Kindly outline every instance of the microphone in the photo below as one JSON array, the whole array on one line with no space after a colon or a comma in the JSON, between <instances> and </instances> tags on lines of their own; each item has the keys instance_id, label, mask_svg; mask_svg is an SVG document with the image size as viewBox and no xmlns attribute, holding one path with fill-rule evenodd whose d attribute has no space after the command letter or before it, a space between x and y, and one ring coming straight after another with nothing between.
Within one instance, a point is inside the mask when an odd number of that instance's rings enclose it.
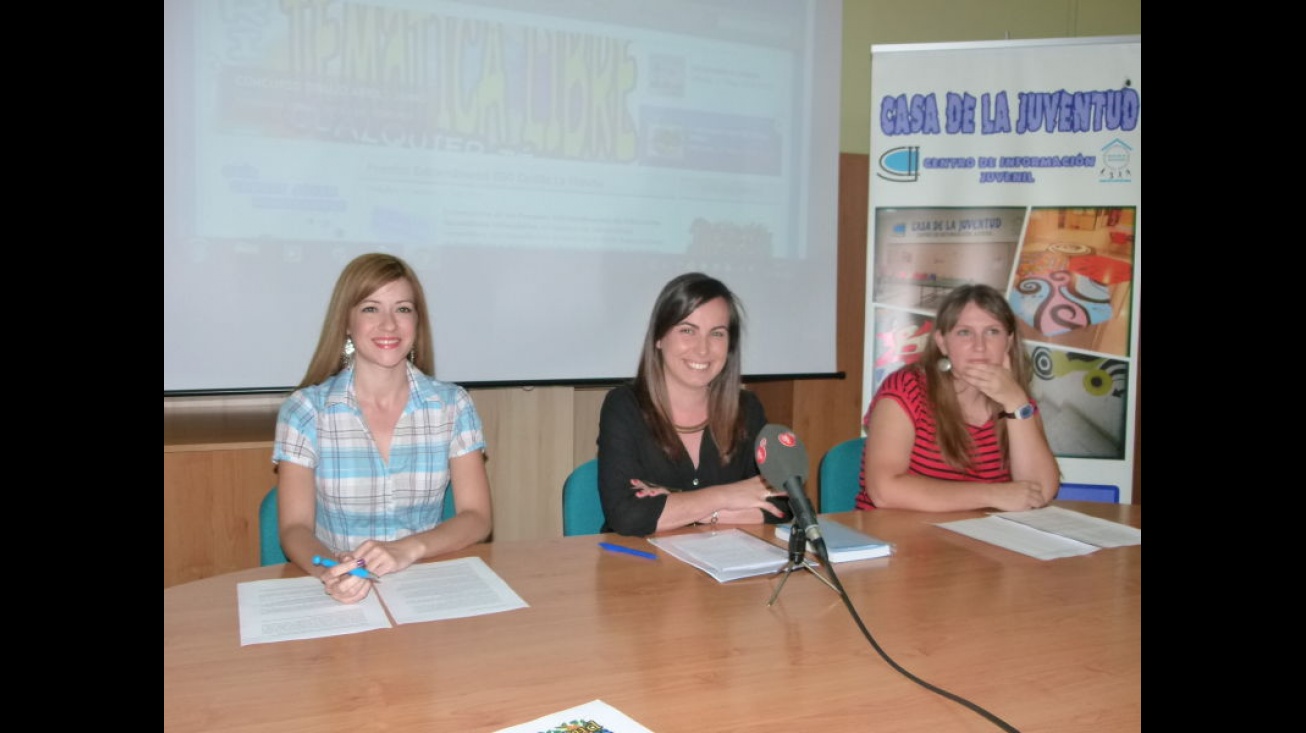
<instances>
[{"instance_id":1,"label":"microphone","mask_svg":"<svg viewBox=\"0 0 1306 733\"><path fill-rule=\"evenodd\" d=\"M788 427L776 424L767 424L760 433L755 443L755 459L761 473L767 483L786 492L795 518L791 537L801 534L798 530L802 529L808 541L812 541L815 546L823 546L823 540L813 507L803 488L808 471L808 453L800 440Z\"/></svg>"}]
</instances>

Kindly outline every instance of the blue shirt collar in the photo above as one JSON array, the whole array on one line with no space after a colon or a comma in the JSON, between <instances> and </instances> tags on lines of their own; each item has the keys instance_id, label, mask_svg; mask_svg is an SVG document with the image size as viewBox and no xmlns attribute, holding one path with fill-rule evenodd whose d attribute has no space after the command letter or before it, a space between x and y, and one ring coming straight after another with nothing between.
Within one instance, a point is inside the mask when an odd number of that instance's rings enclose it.
<instances>
[{"instance_id":1,"label":"blue shirt collar","mask_svg":"<svg viewBox=\"0 0 1306 733\"><path fill-rule=\"evenodd\" d=\"M437 407L442 406L439 394L435 388L435 381L416 369L412 362L405 362L410 390L408 406L428 402ZM326 380L327 387L326 404L344 404L354 408L358 407L354 389L354 369L351 365Z\"/></svg>"}]
</instances>

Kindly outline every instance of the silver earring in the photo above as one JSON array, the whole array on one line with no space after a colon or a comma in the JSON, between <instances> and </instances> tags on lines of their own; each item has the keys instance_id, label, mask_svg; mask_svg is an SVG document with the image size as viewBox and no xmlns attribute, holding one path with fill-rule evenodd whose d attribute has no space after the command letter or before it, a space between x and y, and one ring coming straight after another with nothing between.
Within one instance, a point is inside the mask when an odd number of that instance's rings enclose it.
<instances>
[{"instance_id":1,"label":"silver earring","mask_svg":"<svg viewBox=\"0 0 1306 733\"><path fill-rule=\"evenodd\" d=\"M948 357L944 356L937 361L937 367L939 371L944 373L949 372L952 368L952 363Z\"/></svg>"},{"instance_id":2,"label":"silver earring","mask_svg":"<svg viewBox=\"0 0 1306 733\"><path fill-rule=\"evenodd\" d=\"M346 340L343 345L341 363L343 368L348 368L352 365L355 348L352 338L347 336Z\"/></svg>"},{"instance_id":3,"label":"silver earring","mask_svg":"<svg viewBox=\"0 0 1306 733\"><path fill-rule=\"evenodd\" d=\"M408 355L408 361L411 363L415 363L415 350L410 350L410 353Z\"/></svg>"}]
</instances>

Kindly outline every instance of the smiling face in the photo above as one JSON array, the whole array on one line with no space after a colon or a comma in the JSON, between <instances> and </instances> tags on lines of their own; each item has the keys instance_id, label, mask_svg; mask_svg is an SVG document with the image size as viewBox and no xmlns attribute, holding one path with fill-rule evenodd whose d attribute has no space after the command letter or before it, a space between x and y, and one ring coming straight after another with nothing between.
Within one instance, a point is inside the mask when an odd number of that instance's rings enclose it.
<instances>
[{"instance_id":1,"label":"smiling face","mask_svg":"<svg viewBox=\"0 0 1306 733\"><path fill-rule=\"evenodd\" d=\"M676 384L695 389L706 388L722 371L728 358L729 344L730 310L724 298L719 297L704 303L664 334L656 343L661 355L665 377L669 386Z\"/></svg>"},{"instance_id":2,"label":"smiling face","mask_svg":"<svg viewBox=\"0 0 1306 733\"><path fill-rule=\"evenodd\" d=\"M400 366L413 348L418 324L418 314L415 306L413 288L407 279L400 278L383 286L365 298L350 310L348 333L355 345L355 364L358 360L384 367Z\"/></svg>"},{"instance_id":3,"label":"smiling face","mask_svg":"<svg viewBox=\"0 0 1306 733\"><path fill-rule=\"evenodd\" d=\"M934 332L937 347L956 366L974 362L981 362L999 366L1003 365L1012 343L1012 336L998 319L973 302L965 305L961 311L955 325L946 333Z\"/></svg>"}]
</instances>

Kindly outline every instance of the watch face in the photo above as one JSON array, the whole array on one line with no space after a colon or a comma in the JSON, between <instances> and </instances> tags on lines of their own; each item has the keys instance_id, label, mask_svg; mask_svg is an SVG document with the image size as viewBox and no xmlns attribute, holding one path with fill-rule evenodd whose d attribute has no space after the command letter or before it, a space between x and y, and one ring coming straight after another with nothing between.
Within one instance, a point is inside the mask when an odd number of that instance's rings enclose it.
<instances>
[{"instance_id":1,"label":"watch face","mask_svg":"<svg viewBox=\"0 0 1306 733\"><path fill-rule=\"evenodd\" d=\"M1021 420L1030 418L1037 413L1037 408L1031 403L1028 403L1018 408L1013 412L1009 413L1001 413L1004 418Z\"/></svg>"}]
</instances>

